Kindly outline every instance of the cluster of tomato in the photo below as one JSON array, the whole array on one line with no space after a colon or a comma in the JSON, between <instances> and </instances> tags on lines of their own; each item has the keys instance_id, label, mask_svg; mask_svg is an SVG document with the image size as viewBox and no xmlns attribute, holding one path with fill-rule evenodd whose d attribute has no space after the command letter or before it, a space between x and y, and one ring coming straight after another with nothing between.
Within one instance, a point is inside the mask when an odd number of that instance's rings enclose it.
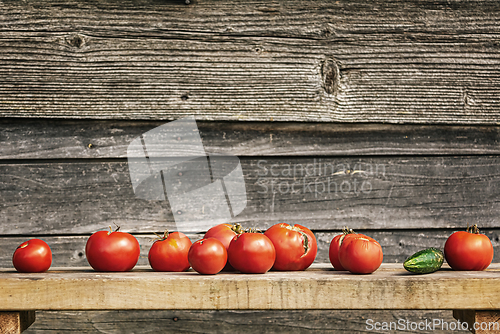
<instances>
[{"instance_id":1,"label":"cluster of tomato","mask_svg":"<svg viewBox=\"0 0 500 334\"><path fill-rule=\"evenodd\" d=\"M346 228L343 233L334 237L330 245L329 252L329 257L330 261L336 270L347 270L353 273L362 274L368 274L373 272L378 269L382 262L383 258L382 248L379 243L372 238L362 234L358 234ZM486 235L480 233L477 225L469 226L466 231L457 231L453 233L448 237L444 246L444 257L452 269L464 271L480 271L484 270L489 266L493 259L494 251L491 241Z\"/></svg>"},{"instance_id":2,"label":"cluster of tomato","mask_svg":"<svg viewBox=\"0 0 500 334\"><path fill-rule=\"evenodd\" d=\"M312 264L317 254L317 243L314 235L308 228L298 225L291 226L285 223L280 223L273 226L263 233L249 230L244 232L239 224L221 224L213 227L207 231L203 238L191 244L190 240L180 232L175 232L164 236L153 244L148 255L149 261L153 269L157 271L183 271L191 267L196 271L202 274L215 274L221 271L238 271L242 273L265 273L271 269L278 270L304 270Z\"/></svg>"},{"instance_id":3,"label":"cluster of tomato","mask_svg":"<svg viewBox=\"0 0 500 334\"><path fill-rule=\"evenodd\" d=\"M192 243L186 235L180 232L166 233L153 243L149 251L148 257L151 267L156 271L182 272L191 268L202 274L215 274L221 271L239 271L243 273L264 273L272 269L286 271L307 269L313 262L317 254L317 242L315 236L308 228L298 225L291 226L285 223L278 223L263 233L249 230L244 232L239 224L220 224L209 229L203 239ZM130 233L111 231L99 231L91 235L87 241L85 250L87 259L92 268L97 271L114 272L129 271L136 265L140 254L139 242ZM41 239L32 239L20 245L16 250L13 257L13 264L19 272L42 272L48 270L52 261L50 247Z\"/></svg>"},{"instance_id":4,"label":"cluster of tomato","mask_svg":"<svg viewBox=\"0 0 500 334\"><path fill-rule=\"evenodd\" d=\"M312 264L317 254L317 242L313 233L307 227L278 223L263 233L252 231L243 231L239 224L220 224L209 229L202 239L192 243L186 235L180 232L166 233L150 247L148 257L151 267L156 271L182 272L192 268L201 274L215 274L221 271L238 271L244 273L264 273L271 269L283 271L305 270ZM140 253L139 242L130 233L111 231L98 231L90 236L86 244L86 256L89 263L96 271L118 272L131 270L137 263ZM343 234L335 236L330 244L329 258L335 270L346 270L358 274L369 274L378 269L383 259L382 246L371 237L345 229ZM447 240L444 249L446 261L454 270L483 270L491 263L493 256L493 248L488 236L480 233L475 225L465 231L454 232ZM48 244L39 239L32 239L21 244L13 254L13 266L20 272L43 272L49 269L52 262L52 254Z\"/></svg>"}]
</instances>

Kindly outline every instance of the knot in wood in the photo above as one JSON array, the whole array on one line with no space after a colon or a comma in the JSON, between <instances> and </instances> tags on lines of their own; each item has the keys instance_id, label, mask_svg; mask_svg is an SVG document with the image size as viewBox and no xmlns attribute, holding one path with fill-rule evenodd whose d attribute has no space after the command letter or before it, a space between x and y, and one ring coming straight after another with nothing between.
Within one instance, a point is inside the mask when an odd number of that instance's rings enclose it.
<instances>
[{"instance_id":1,"label":"knot in wood","mask_svg":"<svg viewBox=\"0 0 500 334\"><path fill-rule=\"evenodd\" d=\"M67 39L68 44L72 46L77 48L81 48L85 42L83 37L80 35L76 34L71 36Z\"/></svg>"},{"instance_id":2,"label":"knot in wood","mask_svg":"<svg viewBox=\"0 0 500 334\"><path fill-rule=\"evenodd\" d=\"M326 93L331 94L336 94L338 88L340 76L340 71L336 61L332 58L328 58L323 61L321 68L322 85Z\"/></svg>"}]
</instances>

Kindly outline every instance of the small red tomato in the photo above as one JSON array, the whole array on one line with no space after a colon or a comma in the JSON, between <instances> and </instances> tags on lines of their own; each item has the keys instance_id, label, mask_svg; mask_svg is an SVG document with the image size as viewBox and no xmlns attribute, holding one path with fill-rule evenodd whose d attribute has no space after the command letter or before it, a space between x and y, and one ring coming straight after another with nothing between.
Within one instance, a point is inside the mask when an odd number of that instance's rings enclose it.
<instances>
[{"instance_id":1,"label":"small red tomato","mask_svg":"<svg viewBox=\"0 0 500 334\"><path fill-rule=\"evenodd\" d=\"M229 247L228 254L228 260L235 269L243 273L265 273L271 269L276 259L276 252L272 242L266 235L259 233L242 233L233 238Z\"/></svg>"},{"instance_id":2,"label":"small red tomato","mask_svg":"<svg viewBox=\"0 0 500 334\"><path fill-rule=\"evenodd\" d=\"M339 260L343 268L352 273L361 274L368 274L377 270L383 261L383 255L382 248L378 242L372 238L361 234L355 234L351 237L347 237L343 240L339 250Z\"/></svg>"},{"instance_id":3,"label":"small red tomato","mask_svg":"<svg viewBox=\"0 0 500 334\"><path fill-rule=\"evenodd\" d=\"M86 256L89 263L94 270L106 272L119 272L130 271L136 264L139 258L140 252L140 247L136 238L129 233L114 231L99 231L91 235L87 241L86 246Z\"/></svg>"},{"instance_id":4,"label":"small red tomato","mask_svg":"<svg viewBox=\"0 0 500 334\"><path fill-rule=\"evenodd\" d=\"M18 272L29 273L36 273L48 271L52 263L52 255L51 250L47 243L39 239L31 239L18 246L13 255L12 261L14 266Z\"/></svg>"},{"instance_id":5,"label":"small red tomato","mask_svg":"<svg viewBox=\"0 0 500 334\"><path fill-rule=\"evenodd\" d=\"M222 242L222 243L228 251L230 243L235 236L243 232L240 224L230 224L224 223L226 224L220 224L213 227L208 230L204 236L205 239L210 238L214 238ZM226 271L235 271L228 261L223 270Z\"/></svg>"},{"instance_id":6,"label":"small red tomato","mask_svg":"<svg viewBox=\"0 0 500 334\"><path fill-rule=\"evenodd\" d=\"M192 244L191 248L189 250L188 255L189 263L194 270L201 274L206 274L210 275L219 273L223 269L227 262L227 251L223 244L218 239L213 238L199 240Z\"/></svg>"},{"instance_id":7,"label":"small red tomato","mask_svg":"<svg viewBox=\"0 0 500 334\"><path fill-rule=\"evenodd\" d=\"M329 253L329 257L330 261L334 268L338 271L343 271L347 270L341 265L338 255L340 247L345 238L349 238L353 236L358 234L353 231L354 230L346 228L343 229L343 233L338 235L333 238L330 244Z\"/></svg>"},{"instance_id":8,"label":"small red tomato","mask_svg":"<svg viewBox=\"0 0 500 334\"><path fill-rule=\"evenodd\" d=\"M304 270L310 266L315 260L317 253L317 243L314 234L307 228L297 224L293 226L286 223L279 223L271 227L264 233L273 243L276 253L276 258L272 269L283 271L299 271Z\"/></svg>"},{"instance_id":9,"label":"small red tomato","mask_svg":"<svg viewBox=\"0 0 500 334\"><path fill-rule=\"evenodd\" d=\"M480 234L477 225L472 226L467 228L467 231L458 231L452 234L447 240L444 247L444 251L445 259L452 269L457 270L481 271L487 268L492 261L494 253L492 244L489 238L485 234Z\"/></svg>"},{"instance_id":10,"label":"small red tomato","mask_svg":"<svg viewBox=\"0 0 500 334\"><path fill-rule=\"evenodd\" d=\"M151 247L148 254L148 259L151 266L155 271L170 272L182 272L188 270L190 266L188 259L188 253L192 243L186 235L180 232L169 233L166 230L164 234L160 239L155 241Z\"/></svg>"}]
</instances>

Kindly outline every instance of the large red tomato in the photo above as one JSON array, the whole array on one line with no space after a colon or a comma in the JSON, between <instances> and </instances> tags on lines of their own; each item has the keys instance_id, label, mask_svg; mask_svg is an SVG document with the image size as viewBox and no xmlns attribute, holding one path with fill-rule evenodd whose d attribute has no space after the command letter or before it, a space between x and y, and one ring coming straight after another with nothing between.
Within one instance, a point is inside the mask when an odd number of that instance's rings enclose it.
<instances>
[{"instance_id":1,"label":"large red tomato","mask_svg":"<svg viewBox=\"0 0 500 334\"><path fill-rule=\"evenodd\" d=\"M151 266L155 271L174 272L182 272L188 270L190 266L188 259L188 252L192 244L189 238L185 234L178 232L169 233L166 231L162 237L154 242L148 253L148 259Z\"/></svg>"},{"instance_id":2,"label":"large red tomato","mask_svg":"<svg viewBox=\"0 0 500 334\"><path fill-rule=\"evenodd\" d=\"M227 262L227 251L223 244L218 239L213 238L199 240L192 244L191 248L189 250L188 255L189 263L194 270L201 274L217 274L223 269Z\"/></svg>"},{"instance_id":3,"label":"large red tomato","mask_svg":"<svg viewBox=\"0 0 500 334\"><path fill-rule=\"evenodd\" d=\"M334 268L338 271L345 271L346 269L341 265L338 254L339 252L340 247L343 241L347 238L354 237L352 236L358 235L362 235L355 233L352 229L348 229L347 227L343 229L343 233L338 235L333 238L330 244L329 253L329 257L330 261Z\"/></svg>"},{"instance_id":4,"label":"large red tomato","mask_svg":"<svg viewBox=\"0 0 500 334\"><path fill-rule=\"evenodd\" d=\"M87 241L86 246L86 256L89 263L94 270L106 272L121 272L131 270L136 264L139 258L140 252L140 247L136 238L127 232L111 231L99 231L91 235Z\"/></svg>"},{"instance_id":5,"label":"large red tomato","mask_svg":"<svg viewBox=\"0 0 500 334\"><path fill-rule=\"evenodd\" d=\"M316 258L317 252L317 243L314 234L307 228L296 224L292 226L286 223L279 223L269 228L264 234L266 236L272 241L276 252L276 258L273 267L274 270L287 271L291 271L304 270L310 266Z\"/></svg>"},{"instance_id":6,"label":"large red tomato","mask_svg":"<svg viewBox=\"0 0 500 334\"><path fill-rule=\"evenodd\" d=\"M368 274L373 272L378 269L382 262L383 256L382 248L378 242L372 238L361 234L354 234L350 237L345 237L339 249L339 260L343 268L344 268L352 273L361 274Z\"/></svg>"},{"instance_id":7,"label":"large red tomato","mask_svg":"<svg viewBox=\"0 0 500 334\"><path fill-rule=\"evenodd\" d=\"M465 270L480 271L486 269L492 261L494 253L492 244L489 238L485 234L480 234L477 225L472 226L467 228L467 231L458 231L452 234L447 240L444 247L444 251L445 259L452 269L457 270Z\"/></svg>"},{"instance_id":8,"label":"large red tomato","mask_svg":"<svg viewBox=\"0 0 500 334\"><path fill-rule=\"evenodd\" d=\"M214 238L220 241L225 246L226 250L228 250L230 243L234 237L238 234L243 233L243 231L240 224L233 224L223 223L225 224L220 224L213 227L208 230L204 236L204 238ZM226 271L235 271L228 261L223 270Z\"/></svg>"},{"instance_id":9,"label":"large red tomato","mask_svg":"<svg viewBox=\"0 0 500 334\"><path fill-rule=\"evenodd\" d=\"M268 237L260 233L243 233L234 237L230 244L228 252L228 259L230 263L235 269L244 273L265 273L271 269L275 261L276 253L273 243Z\"/></svg>"},{"instance_id":10,"label":"large red tomato","mask_svg":"<svg viewBox=\"0 0 500 334\"><path fill-rule=\"evenodd\" d=\"M47 243L39 239L31 239L18 246L14 253L12 258L13 264L17 271L27 273L32 273L45 272L50 268L52 261L52 255L51 250Z\"/></svg>"}]
</instances>

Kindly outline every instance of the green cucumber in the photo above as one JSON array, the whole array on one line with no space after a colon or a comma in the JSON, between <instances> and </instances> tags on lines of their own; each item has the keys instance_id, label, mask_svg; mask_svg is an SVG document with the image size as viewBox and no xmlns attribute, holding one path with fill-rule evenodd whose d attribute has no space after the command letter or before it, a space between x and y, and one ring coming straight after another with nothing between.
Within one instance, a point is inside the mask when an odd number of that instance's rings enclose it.
<instances>
[{"instance_id":1,"label":"green cucumber","mask_svg":"<svg viewBox=\"0 0 500 334\"><path fill-rule=\"evenodd\" d=\"M424 274L431 273L436 271L440 269L442 265L444 260L444 256L442 251L438 249L432 247L427 249L422 250L414 254L407 259L406 260L403 265L405 269L413 273Z\"/></svg>"}]
</instances>

